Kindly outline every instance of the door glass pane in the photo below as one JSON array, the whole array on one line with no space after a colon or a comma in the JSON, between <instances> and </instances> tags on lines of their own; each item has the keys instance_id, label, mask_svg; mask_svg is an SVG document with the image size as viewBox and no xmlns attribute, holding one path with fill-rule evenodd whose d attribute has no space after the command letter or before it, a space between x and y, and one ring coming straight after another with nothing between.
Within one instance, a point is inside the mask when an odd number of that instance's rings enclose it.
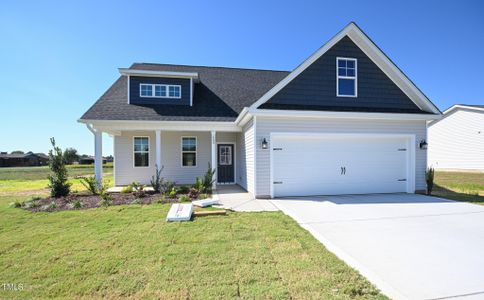
<instances>
[{"instance_id":1,"label":"door glass pane","mask_svg":"<svg viewBox=\"0 0 484 300\"><path fill-rule=\"evenodd\" d=\"M219 151L219 164L222 165L232 165L232 148L229 146L220 146Z\"/></svg>"}]
</instances>

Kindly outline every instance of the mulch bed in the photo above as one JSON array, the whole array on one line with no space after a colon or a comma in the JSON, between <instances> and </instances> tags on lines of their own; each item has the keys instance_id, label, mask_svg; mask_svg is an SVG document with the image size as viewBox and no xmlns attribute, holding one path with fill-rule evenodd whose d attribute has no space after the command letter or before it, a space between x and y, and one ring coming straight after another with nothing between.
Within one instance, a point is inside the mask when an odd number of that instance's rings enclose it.
<instances>
[{"instance_id":1,"label":"mulch bed","mask_svg":"<svg viewBox=\"0 0 484 300\"><path fill-rule=\"evenodd\" d=\"M101 199L100 195L80 194L72 194L68 196L56 198L52 197L35 200L35 204L33 207L25 206L24 209L34 212L74 210L94 208L97 207L101 207L100 203ZM111 193L112 201L112 205L123 205L136 203L137 204L166 203L175 203L180 201L176 198L171 198L163 197L163 195L158 193L146 193L144 197L138 197L131 193ZM82 208L74 208L73 206L76 201L80 201L82 204Z\"/></svg>"}]
</instances>

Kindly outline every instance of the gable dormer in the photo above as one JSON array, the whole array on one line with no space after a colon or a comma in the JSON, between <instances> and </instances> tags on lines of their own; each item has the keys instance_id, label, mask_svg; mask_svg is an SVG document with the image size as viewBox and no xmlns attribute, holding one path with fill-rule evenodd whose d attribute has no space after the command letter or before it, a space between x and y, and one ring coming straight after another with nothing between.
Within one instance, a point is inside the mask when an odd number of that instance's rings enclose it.
<instances>
[{"instance_id":1,"label":"gable dormer","mask_svg":"<svg viewBox=\"0 0 484 300\"><path fill-rule=\"evenodd\" d=\"M438 109L368 37L358 26L352 22L320 48L251 106L250 109L331 111L385 113L408 113L441 114Z\"/></svg>"},{"instance_id":2,"label":"gable dormer","mask_svg":"<svg viewBox=\"0 0 484 300\"><path fill-rule=\"evenodd\" d=\"M194 85L198 80L198 73L190 72L157 71L149 70L138 70L119 68L120 74L127 77L127 83L128 104L143 105L143 104L160 105L176 105L193 106L193 95Z\"/></svg>"}]
</instances>

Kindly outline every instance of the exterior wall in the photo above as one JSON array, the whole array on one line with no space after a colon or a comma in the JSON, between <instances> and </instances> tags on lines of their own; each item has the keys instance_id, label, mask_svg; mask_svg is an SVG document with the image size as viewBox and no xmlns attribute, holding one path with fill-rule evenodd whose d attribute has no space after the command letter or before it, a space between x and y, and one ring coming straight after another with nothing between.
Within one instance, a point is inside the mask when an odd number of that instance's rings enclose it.
<instances>
[{"instance_id":1,"label":"exterior wall","mask_svg":"<svg viewBox=\"0 0 484 300\"><path fill-rule=\"evenodd\" d=\"M174 181L178 184L190 184L194 183L197 176L203 176L207 169L211 158L211 153L210 132L165 132L161 131L161 161L163 168L162 175L165 179ZM119 136L114 136L114 148L115 164L114 168L115 176L115 185L127 185L134 181L138 181L145 184L149 184L151 178L155 173L155 165L156 161L155 152L155 131L140 131L138 132L124 132ZM150 140L149 167L144 168L134 167L133 160L133 136L148 136ZM196 167L181 167L181 136L193 136L197 137L197 163Z\"/></svg>"},{"instance_id":2,"label":"exterior wall","mask_svg":"<svg viewBox=\"0 0 484 300\"><path fill-rule=\"evenodd\" d=\"M165 132L161 131L161 161L163 168L162 175L165 179L174 181L178 184L191 184L195 182L195 178L202 176L207 171L209 161L211 164L211 136L210 132ZM139 131L135 132L122 132L121 136L114 136L114 148L115 162L114 166L115 178L115 185L119 186L129 184L134 181L138 181L144 184L149 184L151 177L155 172L156 154L155 135L154 131ZM136 136L148 136L150 140L149 167L143 168L133 166L133 138ZM181 140L182 136L193 136L197 137L197 167L181 167ZM231 143L235 143L236 158L236 171L235 178L239 178L240 167L240 147L238 141L238 137L241 133L229 132L217 132L216 137L217 143L224 142Z\"/></svg>"},{"instance_id":3,"label":"exterior wall","mask_svg":"<svg viewBox=\"0 0 484 300\"><path fill-rule=\"evenodd\" d=\"M240 139L239 148L241 149L240 158L240 164L238 176L238 184L245 188L249 192L255 195L255 179L254 140L254 133L255 127L252 118L243 128L243 130L240 134Z\"/></svg>"},{"instance_id":4,"label":"exterior wall","mask_svg":"<svg viewBox=\"0 0 484 300\"><path fill-rule=\"evenodd\" d=\"M190 105L190 92L191 88L189 79L171 78L147 77L130 76L130 84L129 89L130 99L129 97L130 104L157 104L186 105ZM181 99L163 98L140 97L140 83L155 84L166 84L181 85Z\"/></svg>"},{"instance_id":5,"label":"exterior wall","mask_svg":"<svg viewBox=\"0 0 484 300\"><path fill-rule=\"evenodd\" d=\"M425 121L403 121L381 120L328 119L277 118L269 117L257 117L257 132L255 142L256 145L260 145L264 137L267 140L270 148L270 132L302 132L335 133L389 133L412 134L416 135L415 155L416 159L416 190L424 190L426 187L425 177L426 163L426 150L422 150L418 148L419 141L426 138L426 125ZM257 160L256 161L257 171L256 176L257 183L256 197L270 197L270 150L264 150L257 146L256 151Z\"/></svg>"},{"instance_id":6,"label":"exterior wall","mask_svg":"<svg viewBox=\"0 0 484 300\"><path fill-rule=\"evenodd\" d=\"M436 169L475 170L484 171L484 112L479 112L471 110L458 109L441 120L430 125L428 131L429 138L428 143L428 164Z\"/></svg>"},{"instance_id":7,"label":"exterior wall","mask_svg":"<svg viewBox=\"0 0 484 300\"><path fill-rule=\"evenodd\" d=\"M342 39L274 96L259 108L280 109L299 109L306 108L343 111L403 112L422 112L400 89L347 35ZM357 98L336 96L336 57L357 58Z\"/></svg>"},{"instance_id":8,"label":"exterior wall","mask_svg":"<svg viewBox=\"0 0 484 300\"><path fill-rule=\"evenodd\" d=\"M236 183L243 187L243 188L247 190L246 166L246 154L244 134L242 133L236 133Z\"/></svg>"}]
</instances>

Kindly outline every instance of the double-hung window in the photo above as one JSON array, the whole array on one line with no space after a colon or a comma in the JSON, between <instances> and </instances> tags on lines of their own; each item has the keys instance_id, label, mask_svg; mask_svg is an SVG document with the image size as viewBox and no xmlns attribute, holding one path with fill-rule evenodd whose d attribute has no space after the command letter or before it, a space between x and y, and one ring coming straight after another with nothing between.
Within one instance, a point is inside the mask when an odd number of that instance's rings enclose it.
<instances>
[{"instance_id":1,"label":"double-hung window","mask_svg":"<svg viewBox=\"0 0 484 300\"><path fill-rule=\"evenodd\" d=\"M338 97L357 97L357 59L351 58L342 58L338 57L336 62L337 74L337 84L336 88Z\"/></svg>"},{"instance_id":2,"label":"double-hung window","mask_svg":"<svg viewBox=\"0 0 484 300\"><path fill-rule=\"evenodd\" d=\"M152 97L153 91L153 85L149 84L140 84L140 96L143 97Z\"/></svg>"},{"instance_id":3,"label":"double-hung window","mask_svg":"<svg viewBox=\"0 0 484 300\"><path fill-rule=\"evenodd\" d=\"M194 167L196 166L197 146L197 138L195 137L182 137L182 166L185 167Z\"/></svg>"},{"instance_id":4,"label":"double-hung window","mask_svg":"<svg viewBox=\"0 0 484 300\"><path fill-rule=\"evenodd\" d=\"M149 165L149 138L147 137L134 137L133 141L134 161L134 167L148 167Z\"/></svg>"},{"instance_id":5,"label":"double-hung window","mask_svg":"<svg viewBox=\"0 0 484 300\"><path fill-rule=\"evenodd\" d=\"M156 84L152 84L140 83L140 97L160 98L181 99L181 85Z\"/></svg>"}]
</instances>

